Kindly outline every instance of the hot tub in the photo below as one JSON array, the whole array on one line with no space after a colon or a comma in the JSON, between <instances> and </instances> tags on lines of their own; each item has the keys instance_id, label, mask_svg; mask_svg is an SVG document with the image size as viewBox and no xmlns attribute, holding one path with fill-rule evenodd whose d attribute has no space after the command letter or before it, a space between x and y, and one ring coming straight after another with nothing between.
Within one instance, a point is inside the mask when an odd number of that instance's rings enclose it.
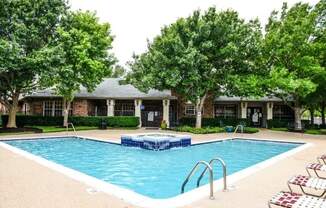
<instances>
[{"instance_id":1,"label":"hot tub","mask_svg":"<svg viewBox=\"0 0 326 208\"><path fill-rule=\"evenodd\" d=\"M158 133L148 133L144 134L132 134L122 135L121 138L121 145L133 147L137 147L150 150L164 150L173 148L190 146L191 144L191 137L187 135L170 134Z\"/></svg>"}]
</instances>

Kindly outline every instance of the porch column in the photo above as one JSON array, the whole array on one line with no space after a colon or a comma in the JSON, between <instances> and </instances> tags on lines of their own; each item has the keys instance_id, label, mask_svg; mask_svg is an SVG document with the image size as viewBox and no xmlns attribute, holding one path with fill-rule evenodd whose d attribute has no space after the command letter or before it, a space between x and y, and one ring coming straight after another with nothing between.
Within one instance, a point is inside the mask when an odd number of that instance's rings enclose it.
<instances>
[{"instance_id":1,"label":"porch column","mask_svg":"<svg viewBox=\"0 0 326 208\"><path fill-rule=\"evenodd\" d=\"M272 120L273 118L273 102L268 102L266 103L267 107L267 120Z\"/></svg>"},{"instance_id":2,"label":"porch column","mask_svg":"<svg viewBox=\"0 0 326 208\"><path fill-rule=\"evenodd\" d=\"M246 119L247 117L247 107L248 103L246 102L241 102L241 117L242 119Z\"/></svg>"},{"instance_id":3,"label":"porch column","mask_svg":"<svg viewBox=\"0 0 326 208\"><path fill-rule=\"evenodd\" d=\"M162 100L163 102L163 119L166 123L168 128L169 126L169 114L170 100L166 99Z\"/></svg>"},{"instance_id":4,"label":"porch column","mask_svg":"<svg viewBox=\"0 0 326 208\"><path fill-rule=\"evenodd\" d=\"M112 99L108 99L107 102L107 116L114 116L114 110L115 100Z\"/></svg>"},{"instance_id":5,"label":"porch column","mask_svg":"<svg viewBox=\"0 0 326 208\"><path fill-rule=\"evenodd\" d=\"M136 99L134 100L135 108L135 116L138 117L139 117L139 127L143 126L141 124L141 110L142 100L140 99Z\"/></svg>"}]
</instances>

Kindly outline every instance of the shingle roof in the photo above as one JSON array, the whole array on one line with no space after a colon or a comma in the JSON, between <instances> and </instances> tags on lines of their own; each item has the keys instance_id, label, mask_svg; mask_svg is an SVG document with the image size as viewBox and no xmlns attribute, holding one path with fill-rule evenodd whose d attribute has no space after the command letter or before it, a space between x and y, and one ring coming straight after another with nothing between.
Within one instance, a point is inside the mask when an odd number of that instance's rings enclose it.
<instances>
[{"instance_id":1,"label":"shingle roof","mask_svg":"<svg viewBox=\"0 0 326 208\"><path fill-rule=\"evenodd\" d=\"M137 98L146 99L161 99L163 98L176 99L176 97L171 95L171 91L169 90L160 91L156 90L149 90L147 94L140 91L133 86L129 84L125 85L119 85L120 78L107 78L101 83L100 83L94 91L90 93L82 86L80 92L76 93L75 97L79 98L102 99L106 99L110 98L117 99L133 99ZM53 90L49 89L41 90L30 94L24 97L58 97Z\"/></svg>"},{"instance_id":2,"label":"shingle roof","mask_svg":"<svg viewBox=\"0 0 326 208\"><path fill-rule=\"evenodd\" d=\"M243 98L234 96L230 97L226 96L220 96L215 98L215 101L260 101L264 102L271 101L277 102L282 101L282 99L272 96L273 97L269 97L265 96L267 97L257 98Z\"/></svg>"}]
</instances>

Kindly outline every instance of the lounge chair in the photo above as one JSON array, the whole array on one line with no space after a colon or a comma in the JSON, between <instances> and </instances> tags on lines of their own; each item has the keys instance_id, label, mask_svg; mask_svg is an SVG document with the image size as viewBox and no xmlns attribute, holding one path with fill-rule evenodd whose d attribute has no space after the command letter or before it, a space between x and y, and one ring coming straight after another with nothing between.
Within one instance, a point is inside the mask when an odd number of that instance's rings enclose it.
<instances>
[{"instance_id":1,"label":"lounge chair","mask_svg":"<svg viewBox=\"0 0 326 208\"><path fill-rule=\"evenodd\" d=\"M293 177L288 181L288 186L291 192L293 192L291 186L291 185L295 185L300 187L300 188L304 194L313 196L322 197L326 192L326 180L315 177L310 177L301 175L297 175ZM320 194L315 194L309 193L304 189L314 189L316 193L317 192L322 193Z\"/></svg>"},{"instance_id":2,"label":"lounge chair","mask_svg":"<svg viewBox=\"0 0 326 208\"><path fill-rule=\"evenodd\" d=\"M268 203L269 208L272 208L272 204L277 206L287 208L326 208L326 199L310 196L295 193L287 192L280 192L274 196Z\"/></svg>"},{"instance_id":3,"label":"lounge chair","mask_svg":"<svg viewBox=\"0 0 326 208\"><path fill-rule=\"evenodd\" d=\"M326 179L326 177L324 176L322 176L318 173L321 172L325 172L326 174L326 165L321 164L317 163L311 163L306 166L306 170L310 177L311 175L311 174L309 170L313 170L316 176L323 179Z\"/></svg>"},{"instance_id":4,"label":"lounge chair","mask_svg":"<svg viewBox=\"0 0 326 208\"><path fill-rule=\"evenodd\" d=\"M322 163L323 162L326 166L326 154L322 155L318 157L317 158L318 161L321 165Z\"/></svg>"}]
</instances>

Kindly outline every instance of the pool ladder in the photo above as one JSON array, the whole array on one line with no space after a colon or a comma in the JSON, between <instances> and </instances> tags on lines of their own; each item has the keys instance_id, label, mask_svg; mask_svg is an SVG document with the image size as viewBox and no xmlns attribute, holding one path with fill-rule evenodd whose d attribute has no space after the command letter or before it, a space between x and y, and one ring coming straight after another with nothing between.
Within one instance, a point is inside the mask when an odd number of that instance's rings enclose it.
<instances>
[{"instance_id":1,"label":"pool ladder","mask_svg":"<svg viewBox=\"0 0 326 208\"><path fill-rule=\"evenodd\" d=\"M208 163L205 161L198 161L191 171L190 172L183 183L181 189L181 193L184 193L184 190L186 185L190 179L194 174L197 170L200 165L204 165L205 167L205 168L197 180L197 187L199 187L200 183L201 180L207 171L209 172L209 176L210 192L210 199L214 199L214 196L213 191L214 193L213 184L213 170L212 166L214 162L220 162L223 168L223 183L224 185L223 190L226 191L227 189L227 170L225 162L220 158L214 158Z\"/></svg>"},{"instance_id":2,"label":"pool ladder","mask_svg":"<svg viewBox=\"0 0 326 208\"><path fill-rule=\"evenodd\" d=\"M74 123L68 123L66 129L67 135L69 131L69 124L71 126L73 130L76 137L78 137L77 133L73 124Z\"/></svg>"},{"instance_id":3,"label":"pool ladder","mask_svg":"<svg viewBox=\"0 0 326 208\"><path fill-rule=\"evenodd\" d=\"M239 128L240 128L242 135L244 132L244 125L237 125L234 132L233 133L233 137L237 132Z\"/></svg>"}]
</instances>

